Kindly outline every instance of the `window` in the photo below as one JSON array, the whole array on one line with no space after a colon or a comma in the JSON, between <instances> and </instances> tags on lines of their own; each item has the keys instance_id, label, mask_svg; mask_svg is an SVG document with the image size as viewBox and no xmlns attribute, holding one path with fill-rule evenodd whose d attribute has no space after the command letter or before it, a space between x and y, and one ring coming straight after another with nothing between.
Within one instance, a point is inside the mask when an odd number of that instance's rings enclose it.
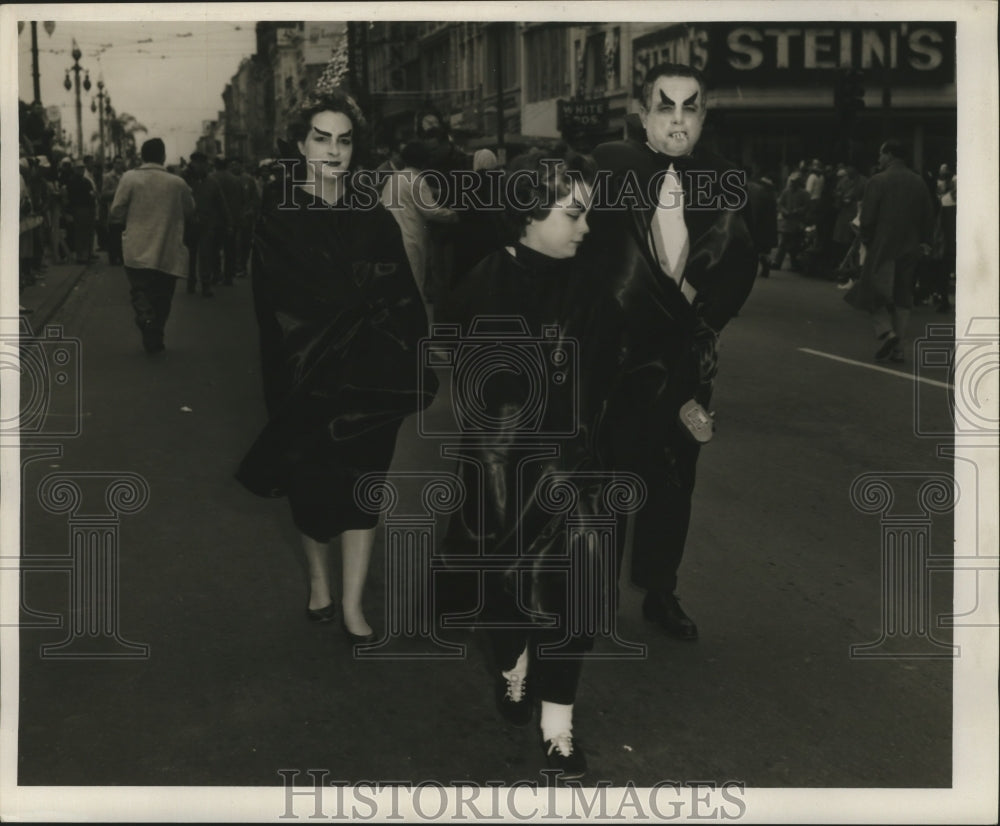
<instances>
[{"instance_id":1,"label":"window","mask_svg":"<svg viewBox=\"0 0 1000 826\"><path fill-rule=\"evenodd\" d=\"M603 93L606 87L606 66L605 62L606 54L606 32L599 32L587 37L584 56L583 83L583 88L585 92L598 94Z\"/></svg>"},{"instance_id":2,"label":"window","mask_svg":"<svg viewBox=\"0 0 1000 826\"><path fill-rule=\"evenodd\" d=\"M567 67L567 30L560 26L529 29L525 35L524 43L526 51L526 98L529 103L569 95L570 86Z\"/></svg>"}]
</instances>

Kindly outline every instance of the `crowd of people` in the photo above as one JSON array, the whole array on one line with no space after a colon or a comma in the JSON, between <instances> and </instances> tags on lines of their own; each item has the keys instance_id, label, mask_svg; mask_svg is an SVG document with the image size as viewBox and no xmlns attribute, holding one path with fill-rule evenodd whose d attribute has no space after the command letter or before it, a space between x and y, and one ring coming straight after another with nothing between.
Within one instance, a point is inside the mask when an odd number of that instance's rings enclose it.
<instances>
[{"instance_id":1,"label":"crowd of people","mask_svg":"<svg viewBox=\"0 0 1000 826\"><path fill-rule=\"evenodd\" d=\"M494 703L505 721L524 726L536 716L546 763L566 780L583 776L588 764L574 730L574 707L594 633L573 620L581 598L615 606L618 581L596 557L607 550L597 542L568 543L567 524L605 516L599 479L629 478L638 495L631 533L631 578L644 593L642 616L672 638L695 642L699 630L677 596L700 451L713 437L711 402L719 336L745 303L757 278L818 248L860 268L847 298L873 318L879 359L899 360L919 253L930 253L936 221L942 272L954 273L954 175L941 171L936 219L922 180L904 165L902 147L893 139L882 144L879 170L867 179L847 164L829 168L817 160L791 173L780 193L767 175L748 182L741 170L699 143L707 111L705 79L695 68L667 63L649 70L638 98L642 134L599 145L591 153L529 151L502 165L489 149L468 156L454 144L439 113L420 113L413 139L373 161L366 117L352 98L337 88L315 93L296 113L279 160L258 165L255 177L237 157L215 167L197 152L180 171L167 168L162 140L145 141L138 167L126 171L118 158L96 181L84 158L43 188L71 218L66 242L53 232L54 251L88 263L98 228L111 260L120 259L128 276L135 319L147 352L160 353L175 284L212 298L214 287L250 275L257 325L267 420L238 465L237 478L254 495L287 498L306 562L308 622L338 621L349 644L371 644L378 636L364 613L363 594L379 518L357 496L360 482L387 474L403 419L434 402L440 377L421 357L431 314L470 342L482 333L481 321L508 321L526 338L575 357L575 380L540 389L519 370L486 370L487 385L453 383L448 401L455 410L472 411L479 426L456 434L466 504L452 515L440 552L445 559L483 557L484 573L471 595L494 647ZM550 563L561 558L575 570L605 572L596 589L576 593ZM575 488L572 508L555 514L538 491L557 477ZM625 552L625 516L617 514L613 566L619 572ZM546 404L530 422L519 414L542 390ZM341 556L339 600L330 557L338 544ZM503 337L490 347L502 361Z\"/></svg>"},{"instance_id":2,"label":"crowd of people","mask_svg":"<svg viewBox=\"0 0 1000 826\"><path fill-rule=\"evenodd\" d=\"M771 270L786 268L791 271L836 279L840 289L850 290L858 280L862 269L864 244L860 231L862 204L869 179L885 170L880 162L863 174L856 165L843 162L831 164L815 159L800 161L788 175L779 191L774 178L765 174L749 182L750 198L757 206L754 212L761 249L759 277L768 277ZM955 274L957 177L948 164L941 164L935 175L924 180L933 208L933 226L927 242L928 250L917 261L914 284L914 300L917 305L933 302L940 313L950 311Z\"/></svg>"},{"instance_id":3,"label":"crowd of people","mask_svg":"<svg viewBox=\"0 0 1000 826\"><path fill-rule=\"evenodd\" d=\"M62 156L55 163L47 156L22 155L20 159L20 286L33 285L49 266L71 263L86 264L97 262L100 251L106 254L109 265L123 265L122 226L110 221L110 210L123 174L144 164L141 155L128 164L121 155L102 163L91 154L78 157ZM184 241L190 252L189 291L194 292L200 276L203 295L212 296L211 286L220 283L231 284L234 277L246 277L251 235L258 208L265 167L254 176L244 171L240 158L211 161L204 153L194 152L185 164L163 165L166 172L183 178L194 194L198 210L188 225Z\"/></svg>"}]
</instances>

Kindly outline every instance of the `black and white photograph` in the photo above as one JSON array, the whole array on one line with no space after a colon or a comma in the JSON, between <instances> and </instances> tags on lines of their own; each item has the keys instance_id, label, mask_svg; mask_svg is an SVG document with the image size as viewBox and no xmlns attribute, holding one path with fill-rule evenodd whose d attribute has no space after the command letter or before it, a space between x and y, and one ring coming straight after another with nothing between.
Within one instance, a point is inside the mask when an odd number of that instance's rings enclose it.
<instances>
[{"instance_id":1,"label":"black and white photograph","mask_svg":"<svg viewBox=\"0 0 1000 826\"><path fill-rule=\"evenodd\" d=\"M0 819L12 821L690 821L768 823L997 823L998 800L998 454L1000 450L998 51L996 3L616 0L570 3L5 4L0 10L0 559Z\"/></svg>"}]
</instances>

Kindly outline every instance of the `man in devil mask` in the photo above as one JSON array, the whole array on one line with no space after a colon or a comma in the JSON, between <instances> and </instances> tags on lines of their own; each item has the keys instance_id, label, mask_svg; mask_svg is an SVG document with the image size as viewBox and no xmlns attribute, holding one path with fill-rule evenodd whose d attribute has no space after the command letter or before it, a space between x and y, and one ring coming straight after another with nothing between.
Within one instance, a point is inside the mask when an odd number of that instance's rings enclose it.
<instances>
[{"instance_id":1,"label":"man in devil mask","mask_svg":"<svg viewBox=\"0 0 1000 826\"><path fill-rule=\"evenodd\" d=\"M750 233L745 176L736 166L698 146L706 116L706 82L698 70L682 64L660 64L649 71L642 86L640 113L644 137L598 145L593 154L600 169L608 171L606 198L593 206L590 236L581 255L611 278L626 320L626 374L609 415L614 423L616 467L641 474L647 485L647 502L635 516L632 549L632 582L646 591L643 616L677 639L697 640L697 626L680 607L675 590L689 525L696 464L701 446L711 438L714 422L707 411L717 367L716 346L719 333L747 299L755 279L757 257Z\"/></svg>"}]
</instances>

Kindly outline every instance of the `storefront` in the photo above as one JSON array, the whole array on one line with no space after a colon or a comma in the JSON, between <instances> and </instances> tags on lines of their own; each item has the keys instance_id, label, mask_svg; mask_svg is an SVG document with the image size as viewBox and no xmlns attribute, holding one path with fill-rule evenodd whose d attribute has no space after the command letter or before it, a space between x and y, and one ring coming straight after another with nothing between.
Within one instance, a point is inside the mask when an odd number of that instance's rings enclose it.
<instances>
[{"instance_id":1,"label":"storefront","mask_svg":"<svg viewBox=\"0 0 1000 826\"><path fill-rule=\"evenodd\" d=\"M752 170L781 176L801 160L817 157L828 163L853 162L864 171L875 163L880 142L891 135L909 144L913 166L920 171L956 161L955 23L946 21L922 23L812 22L680 24L657 30L632 40L634 94L637 98L642 79L650 66L669 61L692 65L704 72L709 84L710 113L703 139L718 151ZM856 71L858 109L836 98L836 87L848 72Z\"/></svg>"}]
</instances>

